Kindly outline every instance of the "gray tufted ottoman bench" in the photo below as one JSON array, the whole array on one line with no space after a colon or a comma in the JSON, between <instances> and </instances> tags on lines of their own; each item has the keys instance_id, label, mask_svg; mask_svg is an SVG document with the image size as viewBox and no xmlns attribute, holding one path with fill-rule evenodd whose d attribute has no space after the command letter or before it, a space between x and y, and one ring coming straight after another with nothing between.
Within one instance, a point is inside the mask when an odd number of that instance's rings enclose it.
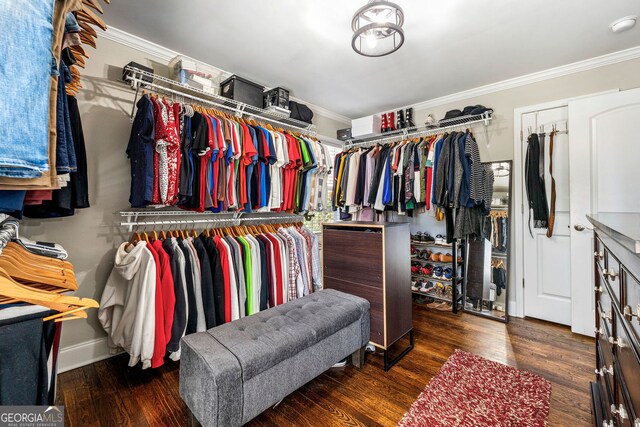
<instances>
[{"instance_id":1,"label":"gray tufted ottoman bench","mask_svg":"<svg viewBox=\"0 0 640 427\"><path fill-rule=\"evenodd\" d=\"M241 426L350 354L355 365L361 366L364 354L363 349L369 340L370 333L369 304L367 300L334 290L327 289L247 317L183 338L180 372L180 394L197 420L205 426Z\"/></svg>"}]
</instances>

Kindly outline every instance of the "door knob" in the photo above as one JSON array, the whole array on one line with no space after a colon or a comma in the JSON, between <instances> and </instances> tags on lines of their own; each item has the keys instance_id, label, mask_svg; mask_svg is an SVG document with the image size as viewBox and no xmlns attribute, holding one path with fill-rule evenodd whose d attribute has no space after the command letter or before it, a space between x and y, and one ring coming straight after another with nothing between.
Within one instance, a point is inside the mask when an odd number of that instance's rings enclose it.
<instances>
[{"instance_id":1,"label":"door knob","mask_svg":"<svg viewBox=\"0 0 640 427\"><path fill-rule=\"evenodd\" d=\"M574 228L577 231L581 231L585 230L585 227L581 224L576 224L575 223Z\"/></svg>"}]
</instances>

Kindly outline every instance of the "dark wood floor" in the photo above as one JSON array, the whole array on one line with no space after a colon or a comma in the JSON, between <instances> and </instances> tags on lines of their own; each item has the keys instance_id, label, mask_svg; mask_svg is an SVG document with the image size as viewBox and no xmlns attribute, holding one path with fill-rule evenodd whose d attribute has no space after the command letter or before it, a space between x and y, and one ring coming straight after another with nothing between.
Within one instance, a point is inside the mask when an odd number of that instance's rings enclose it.
<instances>
[{"instance_id":1,"label":"dark wood floor","mask_svg":"<svg viewBox=\"0 0 640 427\"><path fill-rule=\"evenodd\" d=\"M456 348L535 373L549 380L552 386L549 426L591 426L588 382L593 378L594 356L593 339L572 334L568 328L536 320L514 318L506 325L466 314L455 317L414 304L413 322L416 333L414 350L387 373L382 370L382 355L369 354L364 367L359 370L352 366L331 369L287 397L276 407L265 412L249 424L255 426L309 425L317 426L374 425L393 426L398 422L426 385ZM188 412L178 393L179 364L170 362L160 369L143 371L127 367L128 356L122 355L59 375L58 404L65 405L65 426L185 426L188 420Z\"/></svg>"}]
</instances>

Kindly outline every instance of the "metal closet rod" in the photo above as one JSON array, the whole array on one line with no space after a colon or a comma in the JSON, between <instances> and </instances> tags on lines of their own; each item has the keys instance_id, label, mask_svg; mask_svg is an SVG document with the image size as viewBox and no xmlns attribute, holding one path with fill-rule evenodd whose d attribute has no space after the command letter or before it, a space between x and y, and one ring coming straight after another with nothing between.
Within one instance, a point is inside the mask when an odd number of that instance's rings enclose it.
<instances>
[{"instance_id":1,"label":"metal closet rod","mask_svg":"<svg viewBox=\"0 0 640 427\"><path fill-rule=\"evenodd\" d=\"M301 222L304 217L297 215L286 215L288 216L269 217L255 218L257 217L247 218L201 219L181 220L151 221L136 221L122 222L119 224L123 227L129 227L131 232L131 227L162 225L160 226L175 225L209 224L216 225L223 223L230 223L233 225L240 225L241 223L253 221L260 223L274 223Z\"/></svg>"},{"instance_id":2,"label":"metal closet rod","mask_svg":"<svg viewBox=\"0 0 640 427\"><path fill-rule=\"evenodd\" d=\"M488 123L493 117L484 113L478 116L480 118L460 123L453 124L431 129L426 129L419 131L404 132L401 134L355 143L345 145L345 149L378 144L384 144L388 142L399 141L421 136L434 135L450 130L468 127L471 125L479 123L484 123L486 127Z\"/></svg>"},{"instance_id":3,"label":"metal closet rod","mask_svg":"<svg viewBox=\"0 0 640 427\"><path fill-rule=\"evenodd\" d=\"M130 82L132 87L136 89L136 95L133 102L132 117L134 112L138 93L141 87L144 89L150 87L178 96L190 99L216 108L223 109L232 112L238 117L249 116L259 120L263 120L304 133L314 136L317 134L313 125L298 121L276 113L271 113L246 104L216 95L205 92L195 88L186 87L184 89L194 92L216 99L216 101L199 97L185 92L169 88L154 82L158 81L168 84L184 87L185 86L177 82L133 67L127 67L125 68L133 74L126 77ZM140 78L144 75L155 80L151 83ZM225 105L230 102L236 104L236 106ZM287 121L296 123L294 124L287 123ZM253 109L261 111L252 112Z\"/></svg>"}]
</instances>

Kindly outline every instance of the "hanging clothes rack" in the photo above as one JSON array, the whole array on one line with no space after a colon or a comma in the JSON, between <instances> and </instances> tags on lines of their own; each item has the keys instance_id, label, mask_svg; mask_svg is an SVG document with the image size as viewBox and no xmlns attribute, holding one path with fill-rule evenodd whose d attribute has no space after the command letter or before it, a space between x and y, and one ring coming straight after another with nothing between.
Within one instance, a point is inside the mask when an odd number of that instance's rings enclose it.
<instances>
[{"instance_id":1,"label":"hanging clothes rack","mask_svg":"<svg viewBox=\"0 0 640 427\"><path fill-rule=\"evenodd\" d=\"M318 135L315 126L289 117L281 113L269 111L247 104L184 85L176 81L130 66L125 66L125 78L136 92L133 102L131 117L133 119L140 89L152 90L186 99L211 107L228 111L232 113L238 118L249 117L269 122L284 128L312 136Z\"/></svg>"},{"instance_id":2,"label":"hanging clothes rack","mask_svg":"<svg viewBox=\"0 0 640 427\"><path fill-rule=\"evenodd\" d=\"M408 128L384 134L384 136L376 135L377 136L360 139L352 139L347 141L345 148L352 148L386 143L396 141L439 134L451 130L468 127L472 125L482 123L486 128L492 119L491 112L486 112L481 114L464 116L451 119L441 120L438 127L434 128L418 127Z\"/></svg>"},{"instance_id":3,"label":"hanging clothes rack","mask_svg":"<svg viewBox=\"0 0 640 427\"><path fill-rule=\"evenodd\" d=\"M303 222L304 218L299 215L289 214L291 215L279 215L255 217L243 217L235 216L228 218L218 218L198 219L194 218L186 219L164 220L138 221L137 218L133 220L124 221L119 224L123 227L127 227L128 231L132 232L134 227L159 226L184 226L202 224L212 228L227 226L237 226L244 223L254 222L258 224L272 224L298 222Z\"/></svg>"}]
</instances>

